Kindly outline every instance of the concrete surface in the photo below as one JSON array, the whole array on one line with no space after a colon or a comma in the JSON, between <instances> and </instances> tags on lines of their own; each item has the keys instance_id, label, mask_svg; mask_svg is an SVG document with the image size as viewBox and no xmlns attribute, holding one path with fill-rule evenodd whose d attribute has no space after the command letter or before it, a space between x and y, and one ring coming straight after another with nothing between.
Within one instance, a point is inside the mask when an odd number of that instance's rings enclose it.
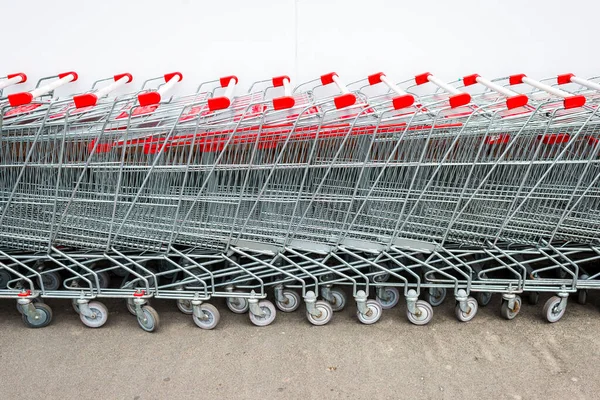
<instances>
[{"instance_id":1,"label":"concrete surface","mask_svg":"<svg viewBox=\"0 0 600 400\"><path fill-rule=\"evenodd\" d=\"M290 314L279 313L274 324L264 329L252 326L247 315L232 315L221 300L216 302L222 316L220 325L213 331L203 331L194 325L191 317L178 312L173 302L153 302L161 317L161 330L153 334L143 332L121 302L109 301L110 318L105 327L95 330L84 327L66 301L48 300L54 311L54 322L44 329L32 330L24 327L12 301L2 300L0 306L0 398L59 399L208 399L291 398L412 399L559 399L600 398L600 382L596 371L600 350L600 313L594 304L583 306L571 301L564 319L552 325L541 320L543 296L538 306L524 306L520 315L511 322L499 317L500 298L496 296L489 306L482 309L474 320L465 324L456 321L450 300L435 309L434 321L426 327L413 326L406 320L402 303L395 309L385 311L381 320L373 326L360 325L350 307L336 315L328 326L312 327L300 311Z\"/></svg>"}]
</instances>

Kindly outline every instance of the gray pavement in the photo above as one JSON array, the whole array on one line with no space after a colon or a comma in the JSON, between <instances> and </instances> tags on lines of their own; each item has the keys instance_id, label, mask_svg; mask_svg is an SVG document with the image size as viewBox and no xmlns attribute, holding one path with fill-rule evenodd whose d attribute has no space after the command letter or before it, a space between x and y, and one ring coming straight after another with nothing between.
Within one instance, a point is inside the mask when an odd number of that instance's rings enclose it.
<instances>
[{"instance_id":1,"label":"gray pavement","mask_svg":"<svg viewBox=\"0 0 600 400\"><path fill-rule=\"evenodd\" d=\"M35 330L24 328L12 301L2 300L0 304L0 398L63 399L247 399L251 398L358 399L466 399L477 398L506 399L595 399L600 397L600 383L595 367L600 359L600 313L594 304L583 306L571 301L563 319L554 325L541 319L543 296L538 306L525 305L514 321L505 321L499 316L500 298L496 296L488 307L482 308L474 320L465 324L456 321L451 300L436 308L433 323L424 327L413 326L405 319L403 303L392 310L386 310L381 320L373 326L360 325L350 307L336 314L329 326L311 327L300 310L291 314L279 313L273 325L263 328L253 326L246 315L231 314L222 301L215 302L222 314L221 323L214 331L203 331L194 325L191 318L178 312L173 302L153 302L161 316L161 330L152 334L143 332L121 302L109 301L110 319L104 327L95 330L84 327L67 302L48 300L54 311L54 322L46 328Z\"/></svg>"}]
</instances>

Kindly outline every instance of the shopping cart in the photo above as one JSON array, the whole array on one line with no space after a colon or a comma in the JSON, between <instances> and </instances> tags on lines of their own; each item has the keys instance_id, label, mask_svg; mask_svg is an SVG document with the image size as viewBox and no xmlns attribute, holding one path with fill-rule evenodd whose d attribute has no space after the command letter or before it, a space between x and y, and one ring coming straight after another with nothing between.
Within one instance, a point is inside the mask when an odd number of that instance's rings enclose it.
<instances>
[{"instance_id":1,"label":"shopping cart","mask_svg":"<svg viewBox=\"0 0 600 400\"><path fill-rule=\"evenodd\" d=\"M233 96L237 78L230 76L217 81L222 93L198 91L193 95L165 100L163 94L182 78L180 73L165 74L163 87L97 104L105 93L82 94L72 107L58 102L44 104L12 123L5 115L2 126L2 242L5 271L13 277L7 296L22 296L23 303L40 296L73 298L83 319L105 322L106 309L87 310L90 298L123 297L143 328L152 332L158 325L158 314L147 304L150 297L172 299L203 328L213 329L219 321L218 311L204 301L223 296L232 312L249 312L253 324L268 325L275 319L275 307L289 312L300 306L299 288L311 323L322 325L347 303L344 292L333 287L350 285L361 323L375 323L386 309L397 305L403 288L409 321L425 325L448 290L453 290L458 320L469 321L495 292L503 295L502 315L511 319L520 311L520 293L557 292L544 309L548 320L557 321L564 312L568 294L595 288L595 273L586 271L598 258L597 180L598 122L593 92L569 93L519 75L509 78L509 84L526 83L548 94L545 98L519 92L472 74L452 86L429 73L395 84L382 73L372 75L354 92L334 72L291 90L289 77L274 77L263 91L254 84L247 95ZM67 290L50 290L40 283L57 272L68 275L62 282ZM373 96L362 89L383 84L386 92ZM35 260L51 260L54 267L30 268ZM478 83L487 89L472 95L462 90ZM109 275L124 277L116 289L106 282ZM268 288L275 291L275 306L266 297ZM424 86L437 88L433 93L417 94ZM336 94L325 93L324 86L336 86Z\"/></svg>"}]
</instances>

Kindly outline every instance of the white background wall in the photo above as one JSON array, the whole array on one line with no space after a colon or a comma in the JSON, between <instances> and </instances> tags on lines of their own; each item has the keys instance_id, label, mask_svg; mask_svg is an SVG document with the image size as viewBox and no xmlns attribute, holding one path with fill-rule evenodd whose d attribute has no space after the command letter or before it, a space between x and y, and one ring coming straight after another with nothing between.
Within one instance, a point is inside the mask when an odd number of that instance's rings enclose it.
<instances>
[{"instance_id":1,"label":"white background wall","mask_svg":"<svg viewBox=\"0 0 600 400\"><path fill-rule=\"evenodd\" d=\"M86 89L96 79L127 71L134 75L134 84L141 85L141 80L172 71L182 71L184 80L178 91L183 92L202 81L236 73L245 89L252 81L283 74L291 75L293 83L311 79L329 71L336 71L348 82L378 71L384 71L396 80L407 79L416 74L430 71L449 81L474 72L490 78L523 72L537 79L569 71L584 76L600 74L600 53L597 46L600 2L576 0L482 0L424 1L348 0L342 1L310 0L239 0L205 1L183 0L30 0L26 1L3 1L0 7L0 31L3 37L0 76L21 70L29 75L31 87L39 77L72 70L80 73L80 81L58 91L59 95Z\"/></svg>"}]
</instances>

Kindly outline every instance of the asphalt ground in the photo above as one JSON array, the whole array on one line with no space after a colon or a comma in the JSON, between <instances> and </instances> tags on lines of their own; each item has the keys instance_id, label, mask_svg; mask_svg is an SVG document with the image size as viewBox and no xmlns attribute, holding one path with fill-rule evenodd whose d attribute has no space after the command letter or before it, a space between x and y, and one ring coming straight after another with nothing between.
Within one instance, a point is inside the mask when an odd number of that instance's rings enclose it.
<instances>
[{"instance_id":1,"label":"asphalt ground","mask_svg":"<svg viewBox=\"0 0 600 400\"><path fill-rule=\"evenodd\" d=\"M302 310L287 314L279 312L273 325L261 328L252 325L247 315L232 314L221 299L214 303L221 312L221 322L215 330L208 331L197 328L189 315L181 314L172 301L153 301L161 319L161 328L153 334L142 331L121 301L105 301L111 313L108 322L100 330L84 327L67 300L47 300L54 312L53 323L43 329L29 329L24 326L12 300L0 300L0 399L7 399L231 399L268 398L295 399L360 399L596 399L600 397L600 382L596 370L600 357L600 313L591 295L588 305L581 306L571 299L564 318L553 325L544 321L541 315L545 295L535 307L525 304L516 319L509 321L500 318L500 295L496 297L469 323L460 323L455 319L453 301L448 300L434 311L433 321L427 326L414 326L407 321L403 301L393 310L386 310L378 324L366 326L357 321L353 305L337 313L327 326L315 327L308 322Z\"/></svg>"}]
</instances>

